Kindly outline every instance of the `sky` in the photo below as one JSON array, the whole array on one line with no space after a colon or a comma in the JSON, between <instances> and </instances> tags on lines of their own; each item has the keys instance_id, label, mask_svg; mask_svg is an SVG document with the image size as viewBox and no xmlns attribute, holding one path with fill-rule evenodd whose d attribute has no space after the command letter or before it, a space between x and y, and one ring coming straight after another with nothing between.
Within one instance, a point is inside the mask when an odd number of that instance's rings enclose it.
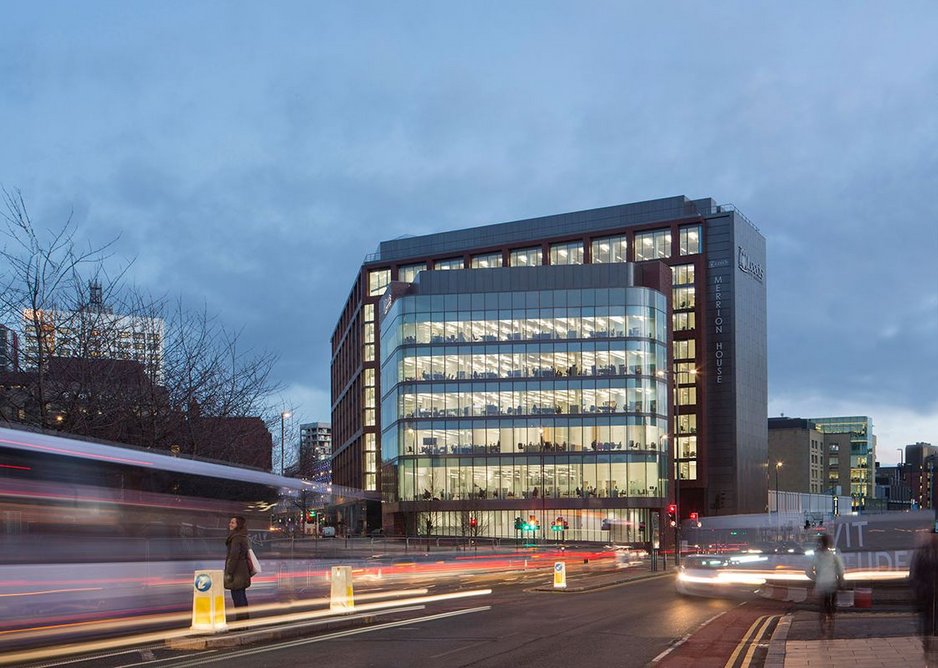
<instances>
[{"instance_id":1,"label":"sky","mask_svg":"<svg viewBox=\"0 0 938 668\"><path fill-rule=\"evenodd\" d=\"M330 335L364 256L382 240L676 195L735 204L767 238L770 416L867 415L873 417L880 462L894 463L906 443L938 441L938 15L935 2L878 3L632 2L180 2L87 2L4 3L0 37L0 186L21 190L37 224L57 228L71 212L89 243L117 239L115 260L133 260L129 278L139 286L210 308L251 347L279 355L274 373L295 422L329 421Z\"/></svg>"}]
</instances>

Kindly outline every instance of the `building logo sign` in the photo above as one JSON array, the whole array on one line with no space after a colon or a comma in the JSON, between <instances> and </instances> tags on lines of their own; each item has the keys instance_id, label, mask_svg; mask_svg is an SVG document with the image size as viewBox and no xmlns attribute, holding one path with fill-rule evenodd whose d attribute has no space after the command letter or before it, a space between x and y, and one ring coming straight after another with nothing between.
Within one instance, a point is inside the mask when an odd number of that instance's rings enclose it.
<instances>
[{"instance_id":1,"label":"building logo sign","mask_svg":"<svg viewBox=\"0 0 938 668\"><path fill-rule=\"evenodd\" d=\"M389 289L381 299L381 307L382 315L386 316L390 310L393 304L393 298L391 293Z\"/></svg>"},{"instance_id":2,"label":"building logo sign","mask_svg":"<svg viewBox=\"0 0 938 668\"><path fill-rule=\"evenodd\" d=\"M725 321L723 307L723 303L725 296L723 290L723 275L714 275L713 280L713 297L712 301L714 317L713 322L714 343L713 374L714 379L717 384L722 384L724 376L724 363L726 352L724 348L724 329Z\"/></svg>"},{"instance_id":3,"label":"building logo sign","mask_svg":"<svg viewBox=\"0 0 938 668\"><path fill-rule=\"evenodd\" d=\"M760 282L764 282L765 271L764 267L758 263L750 259L747 252L743 247L738 246L738 266L741 271L748 274Z\"/></svg>"}]
</instances>

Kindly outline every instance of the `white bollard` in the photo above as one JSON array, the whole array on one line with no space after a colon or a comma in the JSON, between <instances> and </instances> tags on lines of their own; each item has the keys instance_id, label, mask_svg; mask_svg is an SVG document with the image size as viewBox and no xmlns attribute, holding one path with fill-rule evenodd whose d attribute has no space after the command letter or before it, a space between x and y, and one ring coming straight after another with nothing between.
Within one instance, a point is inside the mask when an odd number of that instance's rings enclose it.
<instances>
[{"instance_id":1,"label":"white bollard","mask_svg":"<svg viewBox=\"0 0 938 668\"><path fill-rule=\"evenodd\" d=\"M351 611L354 607L354 603L351 567L347 566L334 566L331 570L331 587L330 610L335 611Z\"/></svg>"},{"instance_id":2,"label":"white bollard","mask_svg":"<svg viewBox=\"0 0 938 668\"><path fill-rule=\"evenodd\" d=\"M192 622L190 630L211 633L227 630L222 570L202 570L194 572L193 589Z\"/></svg>"}]
</instances>

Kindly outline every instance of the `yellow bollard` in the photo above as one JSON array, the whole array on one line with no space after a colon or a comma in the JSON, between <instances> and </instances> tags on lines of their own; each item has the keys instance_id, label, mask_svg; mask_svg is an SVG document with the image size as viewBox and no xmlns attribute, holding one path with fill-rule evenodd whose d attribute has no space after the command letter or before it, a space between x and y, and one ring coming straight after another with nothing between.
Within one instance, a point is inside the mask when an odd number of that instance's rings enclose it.
<instances>
[{"instance_id":1,"label":"yellow bollard","mask_svg":"<svg viewBox=\"0 0 938 668\"><path fill-rule=\"evenodd\" d=\"M330 610L335 611L351 611L354 607L351 567L347 566L334 566L331 570L331 587Z\"/></svg>"},{"instance_id":2,"label":"yellow bollard","mask_svg":"<svg viewBox=\"0 0 938 668\"><path fill-rule=\"evenodd\" d=\"M222 570L204 570L195 572L193 583L192 630L211 633L227 630Z\"/></svg>"},{"instance_id":3,"label":"yellow bollard","mask_svg":"<svg viewBox=\"0 0 938 668\"><path fill-rule=\"evenodd\" d=\"M567 588L566 579L565 562L555 562L553 573L554 573L553 586L556 589L563 589Z\"/></svg>"}]
</instances>

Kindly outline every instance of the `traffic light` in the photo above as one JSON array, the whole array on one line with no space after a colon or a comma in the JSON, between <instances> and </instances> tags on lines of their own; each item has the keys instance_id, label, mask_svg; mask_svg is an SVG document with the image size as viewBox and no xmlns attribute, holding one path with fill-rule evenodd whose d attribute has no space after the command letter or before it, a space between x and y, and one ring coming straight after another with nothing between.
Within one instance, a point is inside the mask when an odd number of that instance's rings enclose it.
<instances>
[{"instance_id":1,"label":"traffic light","mask_svg":"<svg viewBox=\"0 0 938 668\"><path fill-rule=\"evenodd\" d=\"M477 528L478 524L478 522L477 518L473 517L472 516L469 520L469 527L473 529Z\"/></svg>"},{"instance_id":2,"label":"traffic light","mask_svg":"<svg viewBox=\"0 0 938 668\"><path fill-rule=\"evenodd\" d=\"M524 529L524 523L521 517L517 516L515 519L514 524L514 528L519 531Z\"/></svg>"},{"instance_id":3,"label":"traffic light","mask_svg":"<svg viewBox=\"0 0 938 668\"><path fill-rule=\"evenodd\" d=\"M314 510L307 510L305 519L306 523L316 523L317 512Z\"/></svg>"},{"instance_id":4,"label":"traffic light","mask_svg":"<svg viewBox=\"0 0 938 668\"><path fill-rule=\"evenodd\" d=\"M675 527L677 524L677 511L678 509L676 504L669 504L667 508L668 520L671 527Z\"/></svg>"},{"instance_id":5,"label":"traffic light","mask_svg":"<svg viewBox=\"0 0 938 668\"><path fill-rule=\"evenodd\" d=\"M539 521L535 515L530 515L527 525L528 525L528 530L533 531L538 531L540 528Z\"/></svg>"},{"instance_id":6,"label":"traffic light","mask_svg":"<svg viewBox=\"0 0 938 668\"><path fill-rule=\"evenodd\" d=\"M697 512L690 512L689 517L693 525L698 527L702 526L699 520L699 516Z\"/></svg>"},{"instance_id":7,"label":"traffic light","mask_svg":"<svg viewBox=\"0 0 938 668\"><path fill-rule=\"evenodd\" d=\"M553 531L563 531L565 528L566 522L562 516L558 516L552 524L551 529Z\"/></svg>"}]
</instances>

